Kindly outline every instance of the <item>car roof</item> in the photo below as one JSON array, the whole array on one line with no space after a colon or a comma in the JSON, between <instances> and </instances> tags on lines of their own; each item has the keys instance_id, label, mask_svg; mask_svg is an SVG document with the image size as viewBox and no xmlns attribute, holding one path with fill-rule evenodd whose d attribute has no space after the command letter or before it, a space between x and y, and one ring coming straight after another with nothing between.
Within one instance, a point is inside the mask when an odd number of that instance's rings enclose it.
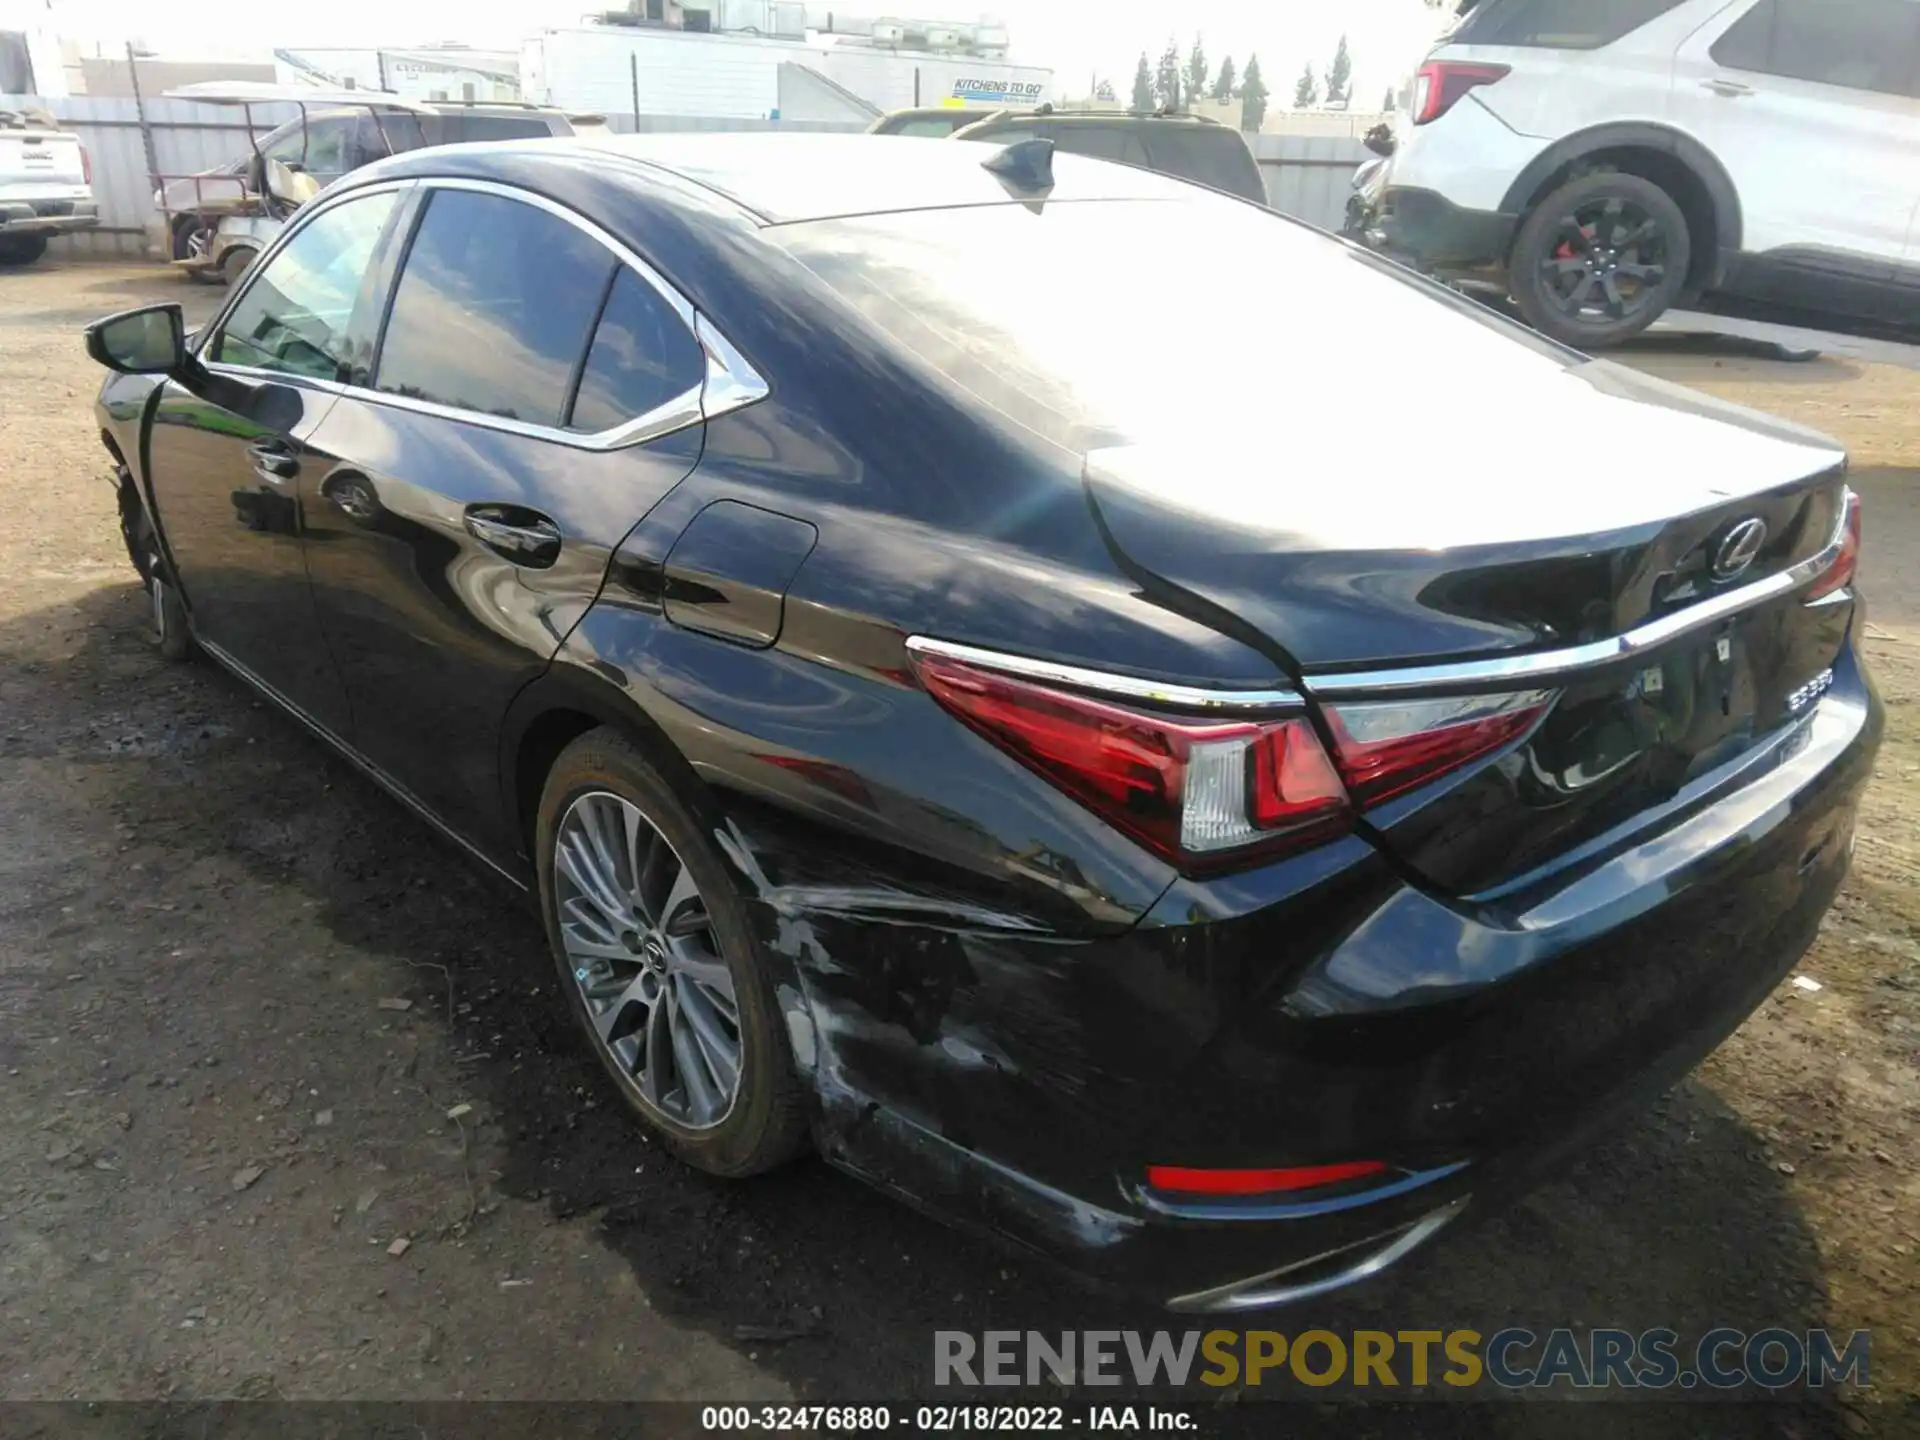
<instances>
[{"instance_id":1,"label":"car roof","mask_svg":"<svg viewBox=\"0 0 1920 1440\"><path fill-rule=\"evenodd\" d=\"M988 156L975 146L903 145L895 137L859 134L689 133L594 137L570 141L517 141L454 148L479 156L489 150L520 152L564 143L567 149L604 158L619 157L672 175L726 198L764 223L777 224L866 214L1046 200L1186 199L1193 187L1142 170L1065 154L1054 156L1054 187L1042 196L1019 191L982 166ZM430 165L433 152L424 151L419 166ZM386 174L399 162L381 162Z\"/></svg>"}]
</instances>

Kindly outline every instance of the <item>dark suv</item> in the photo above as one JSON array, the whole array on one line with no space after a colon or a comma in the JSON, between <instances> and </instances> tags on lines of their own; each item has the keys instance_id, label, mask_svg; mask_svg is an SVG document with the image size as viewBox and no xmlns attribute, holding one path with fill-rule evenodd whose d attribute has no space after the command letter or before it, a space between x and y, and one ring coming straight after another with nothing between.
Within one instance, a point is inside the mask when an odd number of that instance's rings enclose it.
<instances>
[{"instance_id":1,"label":"dark suv","mask_svg":"<svg viewBox=\"0 0 1920 1440\"><path fill-rule=\"evenodd\" d=\"M1021 138L1040 137L1052 140L1058 150L1123 163L1196 183L1263 205L1268 201L1255 158L1239 132L1200 117L1129 112L1064 113L1044 108L1029 112L1003 111L953 132L952 139L1008 143Z\"/></svg>"}]
</instances>

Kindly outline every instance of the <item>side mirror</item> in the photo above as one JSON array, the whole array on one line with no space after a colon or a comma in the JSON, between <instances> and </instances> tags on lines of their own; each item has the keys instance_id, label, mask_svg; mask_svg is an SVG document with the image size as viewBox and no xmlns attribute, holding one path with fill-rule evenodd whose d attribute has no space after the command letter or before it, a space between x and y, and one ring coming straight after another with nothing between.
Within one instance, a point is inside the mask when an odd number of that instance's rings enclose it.
<instances>
[{"instance_id":1,"label":"side mirror","mask_svg":"<svg viewBox=\"0 0 1920 1440\"><path fill-rule=\"evenodd\" d=\"M183 312L179 303L166 303L123 312L95 322L85 329L86 353L99 364L119 372L133 374L174 374L186 369L187 358Z\"/></svg>"}]
</instances>

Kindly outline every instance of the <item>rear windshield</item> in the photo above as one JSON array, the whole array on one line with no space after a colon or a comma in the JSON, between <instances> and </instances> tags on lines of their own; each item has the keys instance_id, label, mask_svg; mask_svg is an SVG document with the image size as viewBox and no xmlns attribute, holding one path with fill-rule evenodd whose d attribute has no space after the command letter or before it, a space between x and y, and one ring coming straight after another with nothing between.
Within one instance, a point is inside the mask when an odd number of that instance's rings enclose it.
<instances>
[{"instance_id":1,"label":"rear windshield","mask_svg":"<svg viewBox=\"0 0 1920 1440\"><path fill-rule=\"evenodd\" d=\"M1595 49L1614 42L1678 6L1685 0L1485 0L1465 16L1448 38L1449 43L1530 48Z\"/></svg>"},{"instance_id":2,"label":"rear windshield","mask_svg":"<svg viewBox=\"0 0 1920 1440\"><path fill-rule=\"evenodd\" d=\"M429 144L445 144L499 141L550 136L554 132L551 123L542 116L451 114L438 117L425 117L423 123Z\"/></svg>"},{"instance_id":3,"label":"rear windshield","mask_svg":"<svg viewBox=\"0 0 1920 1440\"><path fill-rule=\"evenodd\" d=\"M1382 343L1418 354L1443 354L1497 386L1495 376L1535 357L1491 327L1464 324L1416 281L1387 278L1399 272L1271 212L1195 190L1191 199L1047 204L1038 214L1024 204L921 211L807 223L768 230L868 321L957 385L1049 440L1078 452L1125 444L1186 444L1219 416L1268 417L1283 432L1303 373L1329 374L1359 391Z\"/></svg>"}]
</instances>

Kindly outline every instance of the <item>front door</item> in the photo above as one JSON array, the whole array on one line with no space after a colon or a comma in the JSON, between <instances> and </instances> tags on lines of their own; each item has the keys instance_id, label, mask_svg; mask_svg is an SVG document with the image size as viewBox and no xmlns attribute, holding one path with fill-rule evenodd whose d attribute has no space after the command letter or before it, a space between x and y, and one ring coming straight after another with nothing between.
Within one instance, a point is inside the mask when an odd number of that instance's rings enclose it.
<instances>
[{"instance_id":1,"label":"front door","mask_svg":"<svg viewBox=\"0 0 1920 1440\"><path fill-rule=\"evenodd\" d=\"M364 275L397 200L392 191L359 198L319 214L255 274L200 350L210 376L190 389L167 381L152 425L148 466L158 516L197 637L342 738L351 732L344 687L321 638L304 561L302 481L326 463L312 439L337 401L336 381Z\"/></svg>"},{"instance_id":2,"label":"front door","mask_svg":"<svg viewBox=\"0 0 1920 1440\"><path fill-rule=\"evenodd\" d=\"M1920 185L1920 99L1916 99L1916 68L1920 63L1920 0L1758 0L1724 10L1684 42L1676 58L1672 94L1673 121L1697 137L1725 166L1740 199L1746 276L1764 276L1767 298L1823 309L1834 300L1855 311L1891 282L1903 255Z\"/></svg>"},{"instance_id":3,"label":"front door","mask_svg":"<svg viewBox=\"0 0 1920 1440\"><path fill-rule=\"evenodd\" d=\"M598 592L612 553L631 528L698 462L704 356L681 312L581 226L537 203L424 181L425 206L398 278L376 366L331 408L315 437L331 467L314 477L306 556L324 631L345 675L360 753L445 823L496 857L510 861L520 842L501 800L498 737L512 697L540 673Z\"/></svg>"}]
</instances>

